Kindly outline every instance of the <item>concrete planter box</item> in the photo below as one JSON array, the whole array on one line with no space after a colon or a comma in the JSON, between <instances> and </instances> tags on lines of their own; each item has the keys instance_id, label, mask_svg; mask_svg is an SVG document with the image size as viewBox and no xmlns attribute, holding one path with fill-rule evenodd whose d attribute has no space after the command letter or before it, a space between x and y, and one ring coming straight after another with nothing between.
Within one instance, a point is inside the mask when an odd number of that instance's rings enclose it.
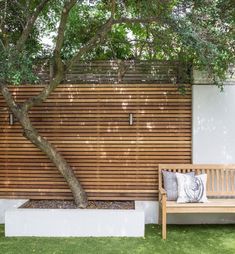
<instances>
[{"instance_id":1,"label":"concrete planter box","mask_svg":"<svg viewBox=\"0 0 235 254\"><path fill-rule=\"evenodd\" d=\"M145 225L144 210L117 210L99 209L95 210L87 209L82 210L78 209L26 209L22 208L20 209L14 209L6 211L5 216L5 236L30 236L53 237L68 237L72 236L83 237L98 237L115 236L140 237L144 236L144 227Z\"/></svg>"}]
</instances>

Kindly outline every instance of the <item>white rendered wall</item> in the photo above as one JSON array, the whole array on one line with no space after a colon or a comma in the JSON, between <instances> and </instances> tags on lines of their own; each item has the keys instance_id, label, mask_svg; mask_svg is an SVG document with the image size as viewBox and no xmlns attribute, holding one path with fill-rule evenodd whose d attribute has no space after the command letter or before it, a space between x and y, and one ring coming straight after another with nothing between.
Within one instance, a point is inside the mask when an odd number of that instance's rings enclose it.
<instances>
[{"instance_id":1,"label":"white rendered wall","mask_svg":"<svg viewBox=\"0 0 235 254\"><path fill-rule=\"evenodd\" d=\"M135 201L135 209L137 210L144 211L145 223L146 224L154 224L158 223L159 213L159 203L155 201Z\"/></svg>"},{"instance_id":2,"label":"white rendered wall","mask_svg":"<svg viewBox=\"0 0 235 254\"><path fill-rule=\"evenodd\" d=\"M205 163L212 164L235 164L235 82L230 78L230 85L224 85L224 92L222 92L214 85L193 85L193 96L192 100L193 104L193 132L192 159L192 163L197 164L201 164ZM183 218L185 222L192 220L193 222L206 223L235 223L235 214L204 214L202 215L196 215L192 217L192 215L188 215ZM180 221L180 215L178 215L173 218Z\"/></svg>"},{"instance_id":3,"label":"white rendered wall","mask_svg":"<svg viewBox=\"0 0 235 254\"><path fill-rule=\"evenodd\" d=\"M193 88L193 148L192 146L193 154L193 163L209 163L213 164L220 163L228 163L235 164L235 85L225 85L223 93L216 86L210 85L194 85Z\"/></svg>"}]
</instances>

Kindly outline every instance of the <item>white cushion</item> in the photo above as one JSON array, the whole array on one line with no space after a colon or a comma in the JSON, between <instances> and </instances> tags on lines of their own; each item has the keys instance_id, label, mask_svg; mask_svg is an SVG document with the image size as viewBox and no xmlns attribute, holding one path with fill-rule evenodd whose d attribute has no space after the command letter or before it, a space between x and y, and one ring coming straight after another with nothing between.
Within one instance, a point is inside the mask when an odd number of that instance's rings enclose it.
<instances>
[{"instance_id":1,"label":"white cushion","mask_svg":"<svg viewBox=\"0 0 235 254\"><path fill-rule=\"evenodd\" d=\"M205 203L203 202L208 202L206 194L206 188L207 174L203 174L194 176L184 174L176 173L176 175L178 186L178 196L177 203L189 203L200 202Z\"/></svg>"}]
</instances>

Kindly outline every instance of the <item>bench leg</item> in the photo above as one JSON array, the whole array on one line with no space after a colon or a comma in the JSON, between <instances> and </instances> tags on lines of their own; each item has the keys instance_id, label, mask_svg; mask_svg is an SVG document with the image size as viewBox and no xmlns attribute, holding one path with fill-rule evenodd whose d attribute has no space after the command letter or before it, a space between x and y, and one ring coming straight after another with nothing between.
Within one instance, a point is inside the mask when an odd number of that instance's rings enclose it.
<instances>
[{"instance_id":1,"label":"bench leg","mask_svg":"<svg viewBox=\"0 0 235 254\"><path fill-rule=\"evenodd\" d=\"M162 206L160 201L159 203L159 207L158 220L158 224L161 225L162 223Z\"/></svg>"},{"instance_id":2,"label":"bench leg","mask_svg":"<svg viewBox=\"0 0 235 254\"><path fill-rule=\"evenodd\" d=\"M162 208L161 210L162 214L161 218L162 216L162 239L166 240L167 230L167 220L166 205L166 197L165 194L162 198Z\"/></svg>"},{"instance_id":3,"label":"bench leg","mask_svg":"<svg viewBox=\"0 0 235 254\"><path fill-rule=\"evenodd\" d=\"M162 206L162 239L165 240L166 240L167 228L167 226L166 221L167 223L166 218L166 211Z\"/></svg>"}]
</instances>

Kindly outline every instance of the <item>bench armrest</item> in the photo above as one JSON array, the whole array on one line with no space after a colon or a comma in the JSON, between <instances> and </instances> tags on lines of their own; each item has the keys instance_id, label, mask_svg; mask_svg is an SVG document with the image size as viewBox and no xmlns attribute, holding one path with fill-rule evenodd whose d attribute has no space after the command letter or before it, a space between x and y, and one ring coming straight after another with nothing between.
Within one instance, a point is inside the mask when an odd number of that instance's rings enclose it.
<instances>
[{"instance_id":1,"label":"bench armrest","mask_svg":"<svg viewBox=\"0 0 235 254\"><path fill-rule=\"evenodd\" d=\"M167 194L165 189L161 187L160 186L159 191L160 195L162 196Z\"/></svg>"},{"instance_id":2,"label":"bench armrest","mask_svg":"<svg viewBox=\"0 0 235 254\"><path fill-rule=\"evenodd\" d=\"M167 194L164 188L160 187L159 188L159 201L166 200Z\"/></svg>"}]
</instances>

